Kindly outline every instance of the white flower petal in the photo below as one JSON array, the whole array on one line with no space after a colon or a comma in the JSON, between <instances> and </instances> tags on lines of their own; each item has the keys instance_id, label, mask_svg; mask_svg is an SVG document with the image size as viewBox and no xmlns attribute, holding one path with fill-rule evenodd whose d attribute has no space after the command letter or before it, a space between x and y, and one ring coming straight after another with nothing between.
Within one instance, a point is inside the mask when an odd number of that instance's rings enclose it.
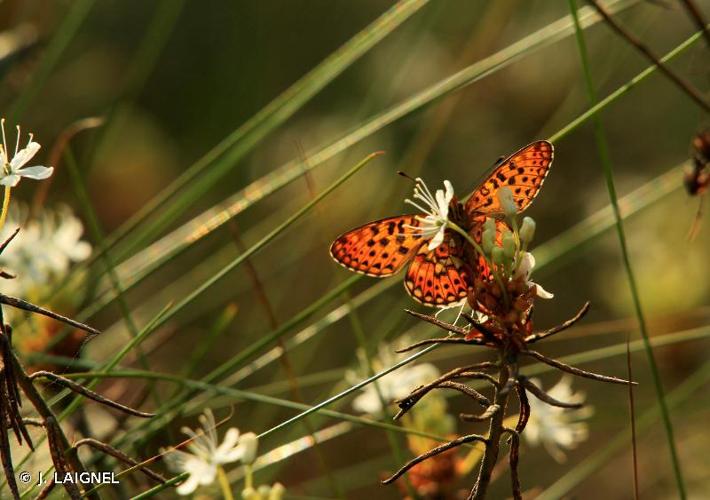
<instances>
[{"instance_id":1,"label":"white flower petal","mask_svg":"<svg viewBox=\"0 0 710 500\"><path fill-rule=\"evenodd\" d=\"M11 187L15 187L19 182L21 178L19 175L11 174L7 174L9 175L4 175L0 180L0 185L8 186Z\"/></svg>"},{"instance_id":2,"label":"white flower petal","mask_svg":"<svg viewBox=\"0 0 710 500\"><path fill-rule=\"evenodd\" d=\"M14 156L10 162L10 166L13 171L18 169L24 165L31 160L41 147L37 142L30 142L26 147L19 151Z\"/></svg>"},{"instance_id":3,"label":"white flower petal","mask_svg":"<svg viewBox=\"0 0 710 500\"><path fill-rule=\"evenodd\" d=\"M22 177L38 180L46 179L52 175L54 168L52 167L38 166L29 167L23 168L16 170L16 173Z\"/></svg>"},{"instance_id":4,"label":"white flower petal","mask_svg":"<svg viewBox=\"0 0 710 500\"><path fill-rule=\"evenodd\" d=\"M196 477L192 476L188 476L188 478L176 488L177 495L185 496L189 495L195 491L198 485L198 481Z\"/></svg>"},{"instance_id":5,"label":"white flower petal","mask_svg":"<svg viewBox=\"0 0 710 500\"><path fill-rule=\"evenodd\" d=\"M428 250L431 251L435 249L443 243L446 226L442 225L439 229L435 236L433 237L428 246Z\"/></svg>"},{"instance_id":6,"label":"white flower petal","mask_svg":"<svg viewBox=\"0 0 710 500\"><path fill-rule=\"evenodd\" d=\"M446 191L446 198L447 204L453 199L454 193L454 189L452 183L448 180L444 180L444 184Z\"/></svg>"},{"instance_id":7,"label":"white flower petal","mask_svg":"<svg viewBox=\"0 0 710 500\"><path fill-rule=\"evenodd\" d=\"M242 460L245 464L249 464L253 463L256 458L257 451L258 447L258 438L256 434L252 432L250 432L243 435L240 440L240 446L243 447L243 453Z\"/></svg>"},{"instance_id":8,"label":"white flower petal","mask_svg":"<svg viewBox=\"0 0 710 500\"><path fill-rule=\"evenodd\" d=\"M547 291L538 284L536 284L532 283L536 286L536 292L537 296L543 299L552 299L555 295Z\"/></svg>"}]
</instances>

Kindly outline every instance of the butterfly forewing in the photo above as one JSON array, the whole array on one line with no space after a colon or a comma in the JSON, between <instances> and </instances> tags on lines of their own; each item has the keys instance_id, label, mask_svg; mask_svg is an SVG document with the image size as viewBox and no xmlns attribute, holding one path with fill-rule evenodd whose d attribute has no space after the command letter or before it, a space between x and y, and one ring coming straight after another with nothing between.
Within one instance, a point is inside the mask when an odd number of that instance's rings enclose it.
<instances>
[{"instance_id":1,"label":"butterfly forewing","mask_svg":"<svg viewBox=\"0 0 710 500\"><path fill-rule=\"evenodd\" d=\"M465 204L466 213L470 216L485 214L498 214L502 212L497 194L500 189L505 186L510 187L519 212L524 211L531 203L539 191L552 163L554 150L551 143L543 140L534 142L523 148L501 162L474 192Z\"/></svg>"},{"instance_id":2,"label":"butterfly forewing","mask_svg":"<svg viewBox=\"0 0 710 500\"><path fill-rule=\"evenodd\" d=\"M369 223L346 233L337 238L331 246L330 251L332 257L343 266L353 271L375 277L386 277L397 273L415 254L424 242L421 234L410 228L419 226L419 221L415 215L403 215L380 220Z\"/></svg>"},{"instance_id":3,"label":"butterfly forewing","mask_svg":"<svg viewBox=\"0 0 710 500\"><path fill-rule=\"evenodd\" d=\"M421 246L414 257L406 273L404 284L407 291L414 299L428 306L444 306L459 302L465 298L472 283L472 272L469 266L465 264L464 255L464 248L460 240L448 233L446 240L434 250L429 251L426 244Z\"/></svg>"}]
</instances>

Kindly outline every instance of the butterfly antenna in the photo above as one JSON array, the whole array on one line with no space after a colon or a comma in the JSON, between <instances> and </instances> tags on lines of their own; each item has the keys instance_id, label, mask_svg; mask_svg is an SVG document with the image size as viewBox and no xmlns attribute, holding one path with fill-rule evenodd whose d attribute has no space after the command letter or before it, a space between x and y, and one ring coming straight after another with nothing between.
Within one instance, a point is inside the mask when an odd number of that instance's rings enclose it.
<instances>
[{"instance_id":1,"label":"butterfly antenna","mask_svg":"<svg viewBox=\"0 0 710 500\"><path fill-rule=\"evenodd\" d=\"M405 172L400 170L401 171L397 171L397 174L415 183L415 184L417 183L416 179L412 178L410 175Z\"/></svg>"}]
</instances>

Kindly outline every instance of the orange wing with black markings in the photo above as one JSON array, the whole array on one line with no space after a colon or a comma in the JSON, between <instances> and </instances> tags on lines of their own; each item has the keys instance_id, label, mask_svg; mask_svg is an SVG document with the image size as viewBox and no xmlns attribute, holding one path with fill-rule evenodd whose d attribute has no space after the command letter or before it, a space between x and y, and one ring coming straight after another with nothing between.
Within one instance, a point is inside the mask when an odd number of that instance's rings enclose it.
<instances>
[{"instance_id":1,"label":"orange wing with black markings","mask_svg":"<svg viewBox=\"0 0 710 500\"><path fill-rule=\"evenodd\" d=\"M552 164L554 153L553 145L549 141L542 140L531 143L502 161L474 192L465 204L465 212L472 217L478 215L492 215L502 213L497 194L498 190L505 186L510 188L519 213L524 211L531 203L539 191Z\"/></svg>"},{"instance_id":2,"label":"orange wing with black markings","mask_svg":"<svg viewBox=\"0 0 710 500\"><path fill-rule=\"evenodd\" d=\"M337 238L330 247L330 254L340 264L353 271L375 277L386 277L397 273L416 253L425 241L420 234L410 228L419 226L419 220L413 215L404 215L382 219L369 223L346 233Z\"/></svg>"},{"instance_id":3,"label":"orange wing with black markings","mask_svg":"<svg viewBox=\"0 0 710 500\"><path fill-rule=\"evenodd\" d=\"M429 306L445 306L459 302L467 297L469 289L472 285L472 271L469 266L465 264L463 243L451 233L438 247L433 250L429 251L426 245L421 246L414 257L406 273L404 284L407 291L416 301Z\"/></svg>"}]
</instances>

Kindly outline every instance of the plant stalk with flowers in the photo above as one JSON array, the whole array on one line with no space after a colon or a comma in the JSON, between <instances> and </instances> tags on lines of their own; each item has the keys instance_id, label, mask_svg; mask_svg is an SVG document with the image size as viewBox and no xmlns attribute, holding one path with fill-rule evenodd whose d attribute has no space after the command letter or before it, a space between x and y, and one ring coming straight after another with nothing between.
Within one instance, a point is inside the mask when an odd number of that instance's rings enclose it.
<instances>
[{"instance_id":1,"label":"plant stalk with flowers","mask_svg":"<svg viewBox=\"0 0 710 500\"><path fill-rule=\"evenodd\" d=\"M0 293L0 459L12 498L19 499L20 495L15 473L9 437L14 434L18 444L34 450L34 445L27 427L39 427L47 440L52 463L59 478L63 479L84 473L86 469L77 451L82 447L88 447L111 456L132 468L139 469L151 479L161 483L165 482L163 477L108 444L92 438L85 438L71 443L60 425L58 419L36 385L39 380L44 380L108 407L136 417L151 418L153 414L142 412L101 396L80 384L50 371L40 370L30 374L15 353L12 342L12 327L5 322L4 305L58 321L92 335L98 335L99 331L91 327L22 299ZM3 142L0 146L0 184L5 187L0 223L1 230L7 216L11 189L24 177L40 180L49 177L53 171L52 167L23 167L40 150L40 145L32 140L32 133L25 149L19 149L20 133L19 125L14 155L9 158L3 118L0 122ZM98 494L87 485L79 484L72 480L62 480L62 485L71 499L76 500L83 498L98 498ZM39 418L25 418L21 411L23 400L29 401ZM55 479L50 479L44 486L36 498L46 498L56 486ZM0 246L0 256L5 251L21 229L17 228ZM23 279L5 271L0 271L0 279Z\"/></svg>"},{"instance_id":2,"label":"plant stalk with flowers","mask_svg":"<svg viewBox=\"0 0 710 500\"><path fill-rule=\"evenodd\" d=\"M487 217L482 231L475 227L465 227L456 216L460 206L453 196L453 188L449 182L433 196L418 178L414 196L416 201L407 201L422 210L426 215L419 218L422 225L415 229L430 237L430 251L442 243L448 231L461 235L469 245L469 266L477 271L466 301L475 315L461 313L468 325L463 327L441 321L435 317L408 310L409 314L449 332L449 336L421 341L399 350L404 352L430 344L459 344L484 346L495 350L495 359L454 369L426 384L418 387L396 402L400 409L394 419L403 417L428 394L435 389L451 389L468 396L480 410L459 416L463 422L488 422L488 434L466 434L420 454L382 483L389 484L420 463L467 443L481 442L485 448L475 483L467 498L480 500L485 497L500 450L502 438L507 437L513 498L522 499L518 471L520 438L531 416L531 408L537 408L538 402L559 409L578 409L583 405L579 399L563 401L546 392L534 381L519 373L520 362L527 357L542 362L566 373L603 382L626 385L633 382L580 369L550 358L531 348L533 344L565 330L583 318L590 306L587 302L574 317L557 326L544 331L534 331L532 317L537 298L550 299L554 296L530 279L536 261L528 249L535 233L535 222L527 216L519 224L516 204L509 188L503 186L497 193L502 213L496 218ZM515 426L505 424L513 392L520 406ZM479 380L490 387L490 394L485 394L465 384L466 380ZM532 406L530 396L538 400Z\"/></svg>"}]
</instances>

